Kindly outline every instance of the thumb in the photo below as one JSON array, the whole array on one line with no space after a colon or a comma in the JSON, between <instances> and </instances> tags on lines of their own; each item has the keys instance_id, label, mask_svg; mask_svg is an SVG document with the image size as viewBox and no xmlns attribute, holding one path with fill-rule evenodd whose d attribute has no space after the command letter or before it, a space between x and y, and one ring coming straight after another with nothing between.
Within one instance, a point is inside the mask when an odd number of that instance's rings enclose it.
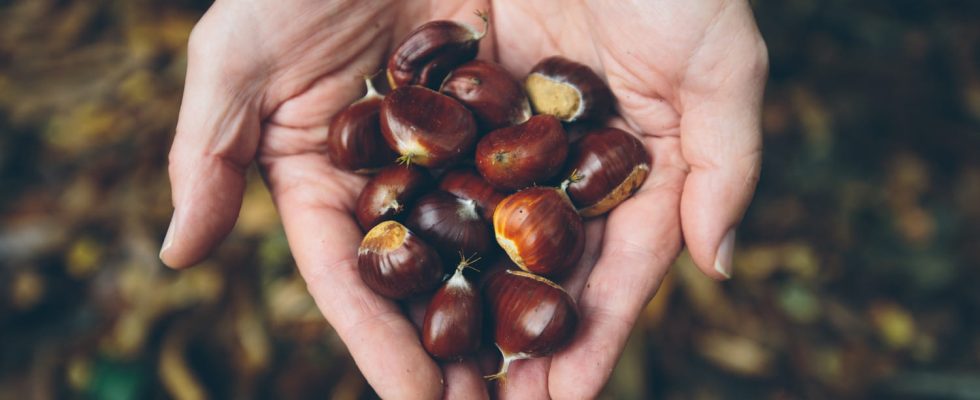
<instances>
[{"instance_id":1,"label":"thumb","mask_svg":"<svg viewBox=\"0 0 980 400\"><path fill-rule=\"evenodd\" d=\"M175 137L169 156L169 173L171 181L174 212L160 252L160 258L166 265L176 268L188 267L202 260L233 228L240 209L245 185L244 172L254 158L259 141L260 123L257 87L245 72L240 61L221 61L235 59L220 56L224 47L214 45L215 40L207 35L199 23L192 34L188 48L188 68ZM240 65L228 65L232 62Z\"/></svg>"},{"instance_id":2,"label":"thumb","mask_svg":"<svg viewBox=\"0 0 980 400\"><path fill-rule=\"evenodd\" d=\"M682 192L681 209L681 222L685 242L694 261L706 275L718 279L731 278L736 229L753 195L760 172L762 148L760 125L762 96L768 64L765 45L759 35L747 5L738 11L749 15L726 22L738 26L727 26L723 31L744 33L736 36L739 40L719 40L707 45L702 54L716 54L725 58L704 63L711 68L694 70L694 77L687 83L681 127L681 145L683 154L691 168Z\"/></svg>"}]
</instances>

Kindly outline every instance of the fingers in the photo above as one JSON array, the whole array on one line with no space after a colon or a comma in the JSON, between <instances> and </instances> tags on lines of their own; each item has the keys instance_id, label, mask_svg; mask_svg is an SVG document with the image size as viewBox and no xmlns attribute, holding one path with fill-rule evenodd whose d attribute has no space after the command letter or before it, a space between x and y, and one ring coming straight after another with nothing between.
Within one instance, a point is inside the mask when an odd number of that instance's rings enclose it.
<instances>
[{"instance_id":1,"label":"fingers","mask_svg":"<svg viewBox=\"0 0 980 400\"><path fill-rule=\"evenodd\" d=\"M606 234L599 259L584 286L578 303L582 317L579 330L569 347L553 357L548 382L552 398L595 398L608 379L642 308L649 302L681 247L681 236L678 209L685 172L678 165L681 161L670 159L670 154L677 154L677 137L650 139L659 142L654 145L655 161L651 174L641 191L612 211L606 222Z\"/></svg>"},{"instance_id":2,"label":"fingers","mask_svg":"<svg viewBox=\"0 0 980 400\"><path fill-rule=\"evenodd\" d=\"M188 267L202 260L233 228L238 215L245 183L244 172L255 155L259 138L259 117L253 89L228 72L229 65L209 62L198 43L209 39L196 28L190 46L186 83L174 142L170 152L169 174L171 179L174 213L159 256L165 264L177 268Z\"/></svg>"},{"instance_id":3,"label":"fingers","mask_svg":"<svg viewBox=\"0 0 980 400\"><path fill-rule=\"evenodd\" d=\"M736 227L751 199L759 176L762 150L760 127L761 104L767 66L766 50L746 3L728 7L723 16L719 17L715 31L729 33L725 38L706 38L698 56L691 60L691 67L683 85L681 99L683 110L681 125L682 151L691 168L681 203L681 218L685 241L695 263L708 275L719 280L731 276Z\"/></svg>"},{"instance_id":4,"label":"fingers","mask_svg":"<svg viewBox=\"0 0 980 400\"><path fill-rule=\"evenodd\" d=\"M548 392L548 382L549 366L551 362L551 358L536 358L516 361L510 366L506 379L497 381L497 397L503 400L525 400L548 399L553 398Z\"/></svg>"},{"instance_id":5,"label":"fingers","mask_svg":"<svg viewBox=\"0 0 980 400\"><path fill-rule=\"evenodd\" d=\"M489 397L486 384L478 367L474 361L466 361L464 362L451 362L443 363L442 367L445 379L445 388L444 399L488 399Z\"/></svg>"},{"instance_id":6,"label":"fingers","mask_svg":"<svg viewBox=\"0 0 980 400\"><path fill-rule=\"evenodd\" d=\"M395 303L379 296L363 284L357 271L356 252L362 234L351 217L350 208L357 191L363 186L363 179L338 172L329 166L322 156L312 153L269 160L265 166L273 197L281 214L291 251L317 305L339 335L367 380L382 398L440 398L444 391L441 371L420 345L416 329Z\"/></svg>"}]
</instances>

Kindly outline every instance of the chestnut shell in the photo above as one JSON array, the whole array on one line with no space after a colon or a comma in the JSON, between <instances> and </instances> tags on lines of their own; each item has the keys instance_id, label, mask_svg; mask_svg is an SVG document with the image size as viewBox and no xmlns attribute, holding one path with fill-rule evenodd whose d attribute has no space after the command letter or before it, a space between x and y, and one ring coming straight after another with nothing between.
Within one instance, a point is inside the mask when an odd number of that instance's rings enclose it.
<instances>
[{"instance_id":1,"label":"chestnut shell","mask_svg":"<svg viewBox=\"0 0 980 400\"><path fill-rule=\"evenodd\" d=\"M475 353L479 348L482 340L483 318L482 301L474 284L467 279L460 267L433 296L426 310L421 335L423 346L432 356L442 360L457 360Z\"/></svg>"},{"instance_id":2,"label":"chestnut shell","mask_svg":"<svg viewBox=\"0 0 980 400\"><path fill-rule=\"evenodd\" d=\"M582 219L562 191L551 187L533 187L508 196L499 203L495 211L493 221L496 240L516 265L526 271L549 277L560 277L574 267L583 254L585 237Z\"/></svg>"},{"instance_id":3,"label":"chestnut shell","mask_svg":"<svg viewBox=\"0 0 980 400\"><path fill-rule=\"evenodd\" d=\"M546 182L560 171L566 159L568 150L568 139L561 124L555 117L548 115L537 115L522 124L496 130L483 137L477 145L475 158L478 171L491 185L502 190L511 191Z\"/></svg>"},{"instance_id":4,"label":"chestnut shell","mask_svg":"<svg viewBox=\"0 0 980 400\"><path fill-rule=\"evenodd\" d=\"M591 132L572 144L566 176L577 175L567 186L568 195L583 217L592 217L604 214L628 198L642 185L649 173L651 162L650 157L643 145L635 136L619 129L610 127Z\"/></svg>"},{"instance_id":5,"label":"chestnut shell","mask_svg":"<svg viewBox=\"0 0 980 400\"><path fill-rule=\"evenodd\" d=\"M442 84L440 91L456 99L472 111L482 132L523 123L532 116L530 104L521 84L516 80L500 64L482 60L473 60L453 70Z\"/></svg>"},{"instance_id":6,"label":"chestnut shell","mask_svg":"<svg viewBox=\"0 0 980 400\"><path fill-rule=\"evenodd\" d=\"M479 49L479 41L486 34L488 27L488 17L483 14L478 14L484 22L484 30L480 34L471 27L454 21L444 20L431 21L420 26L411 32L406 37L395 49L387 61L387 76L391 87L396 88L409 85L420 85L435 89L442 83L447 74L456 67L475 58Z\"/></svg>"},{"instance_id":7,"label":"chestnut shell","mask_svg":"<svg viewBox=\"0 0 980 400\"><path fill-rule=\"evenodd\" d=\"M440 168L449 167L471 151L476 141L476 124L471 112L458 102L450 97L420 86L405 86L394 90L385 97L380 110L380 120L383 135L389 146L401 155L403 161L431 168Z\"/></svg>"},{"instance_id":8,"label":"chestnut shell","mask_svg":"<svg viewBox=\"0 0 980 400\"><path fill-rule=\"evenodd\" d=\"M383 220L392 219L408 210L408 206L431 186L431 177L423 170L414 166L391 165L382 169L370 179L360 193L355 205L355 216L362 229L366 231Z\"/></svg>"},{"instance_id":9,"label":"chestnut shell","mask_svg":"<svg viewBox=\"0 0 980 400\"><path fill-rule=\"evenodd\" d=\"M493 214L497 204L507 195L498 191L481 177L476 171L469 168L458 168L445 172L441 179L438 188L441 190L451 193L459 198L472 200L476 202L482 215L486 222L491 223Z\"/></svg>"},{"instance_id":10,"label":"chestnut shell","mask_svg":"<svg viewBox=\"0 0 980 400\"><path fill-rule=\"evenodd\" d=\"M459 198L447 192L437 191L420 197L406 219L406 225L435 247L445 262L457 258L461 254L471 258L474 254L486 258L493 249L492 230L479 214L477 203L473 200Z\"/></svg>"},{"instance_id":11,"label":"chestnut shell","mask_svg":"<svg viewBox=\"0 0 980 400\"><path fill-rule=\"evenodd\" d=\"M537 113L554 115L564 122L573 122L581 120L602 121L611 113L614 99L613 94L604 81L589 66L558 56L553 56L544 59L534 66L525 80L525 88L532 106Z\"/></svg>"},{"instance_id":12,"label":"chestnut shell","mask_svg":"<svg viewBox=\"0 0 980 400\"><path fill-rule=\"evenodd\" d=\"M513 359L541 357L550 355L562 349L575 335L579 321L579 315L575 302L564 289L550 280L523 271L503 270L489 277L483 289L484 296L493 321L494 341L507 360L508 356Z\"/></svg>"},{"instance_id":13,"label":"chestnut shell","mask_svg":"<svg viewBox=\"0 0 980 400\"><path fill-rule=\"evenodd\" d=\"M356 101L335 115L331 121L328 132L326 147L329 158L334 165L344 170L362 173L370 172L392 163L398 155L388 146L382 135L379 118L381 104L383 98L379 95L369 86L368 94L363 98Z\"/></svg>"},{"instance_id":14,"label":"chestnut shell","mask_svg":"<svg viewBox=\"0 0 980 400\"><path fill-rule=\"evenodd\" d=\"M444 275L443 266L435 250L423 241L407 228L396 221L385 221L372 228L363 239L358 250L358 271L364 283L378 294L393 299L403 299L424 293L436 288Z\"/></svg>"}]
</instances>

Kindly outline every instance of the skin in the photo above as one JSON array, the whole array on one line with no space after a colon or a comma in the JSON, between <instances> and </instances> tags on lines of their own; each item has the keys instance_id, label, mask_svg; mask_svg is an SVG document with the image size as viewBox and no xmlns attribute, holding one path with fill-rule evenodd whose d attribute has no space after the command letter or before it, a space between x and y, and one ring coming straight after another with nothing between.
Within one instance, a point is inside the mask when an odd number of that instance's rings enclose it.
<instances>
[{"instance_id":1,"label":"skin","mask_svg":"<svg viewBox=\"0 0 980 400\"><path fill-rule=\"evenodd\" d=\"M395 304L376 295L361 283L356 270L356 249L361 237L351 209L365 179L333 168L324 156L328 118L364 93L361 75L379 70L385 56L409 30L431 19L452 19L479 26L474 10L491 9L492 32L481 44L480 58L496 60L517 76L523 76L541 58L557 54L587 64L605 78L619 101L615 125L639 136L654 157L652 173L638 193L604 218L588 221L586 253L576 272L562 284L576 297L582 314L582 328L569 347L552 357L516 362L498 395L503 398L594 398L608 379L642 307L651 299L684 244L706 276L723 280L731 264L731 246L721 242L742 218L758 179L761 153L760 108L767 67L766 48L745 1L496 1L422 1L218 0L195 27L190 40L186 87L169 164L175 212L160 257L173 268L190 267L205 258L230 232L238 215L245 183L243 172L254 160L260 166L280 213L296 263L321 311L343 340L369 383L384 398L481 398L489 395L474 363L437 364L422 350L414 323Z\"/></svg>"}]
</instances>

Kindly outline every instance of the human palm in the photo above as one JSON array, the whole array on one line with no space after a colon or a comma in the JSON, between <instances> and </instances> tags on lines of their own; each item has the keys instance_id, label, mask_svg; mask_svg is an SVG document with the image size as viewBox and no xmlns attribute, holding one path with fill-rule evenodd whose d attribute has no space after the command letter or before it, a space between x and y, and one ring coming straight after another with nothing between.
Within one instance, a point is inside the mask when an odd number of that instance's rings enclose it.
<instances>
[{"instance_id":1,"label":"human palm","mask_svg":"<svg viewBox=\"0 0 980 400\"><path fill-rule=\"evenodd\" d=\"M608 378L642 307L650 300L684 242L695 261L707 275L717 278L730 277L733 230L749 201L757 180L761 146L758 123L761 94L767 65L765 48L745 2L720 1L581 2L547 1L494 3L494 30L500 62L519 75L525 74L538 59L557 54L585 63L605 77L618 100L618 118L612 123L641 137L654 160L651 176L634 197L614 209L605 221L592 222L587 234L591 246L574 276L564 283L581 308L583 325L572 345L551 359L532 360L515 366L501 397L528 398L586 398L595 396Z\"/></svg>"},{"instance_id":2,"label":"human palm","mask_svg":"<svg viewBox=\"0 0 980 400\"><path fill-rule=\"evenodd\" d=\"M347 346L366 378L383 398L486 397L480 371L471 363L435 364L420 346L416 329L395 303L379 297L362 284L357 273L355 252L361 233L350 212L365 179L333 168L323 157L328 118L363 93L362 75L381 68L385 56L411 28L436 18L475 22L474 10L491 9L491 34L481 44L481 58L494 58L519 77L541 58L557 54L588 64L606 78L618 99L619 117L613 123L640 136L655 160L651 175L638 193L608 216L587 223L588 242L584 259L564 284L579 301L583 325L572 344L553 358L516 362L500 396L520 398L578 398L595 396L607 379L641 308L652 296L684 240L697 264L713 278L730 273L732 230L749 201L759 170L758 110L765 71L765 51L746 3L710 0L695 4L606 2L598 10L589 2L539 1L495 1L491 6L480 0L457 2L354 2L343 7L335 2L297 0L287 4L263 0L215 3L192 34L186 89L171 159L175 214L160 257L169 265L182 268L200 260L234 227L244 187L243 170L254 160L258 160L281 215L293 255L315 301Z\"/></svg>"}]
</instances>

